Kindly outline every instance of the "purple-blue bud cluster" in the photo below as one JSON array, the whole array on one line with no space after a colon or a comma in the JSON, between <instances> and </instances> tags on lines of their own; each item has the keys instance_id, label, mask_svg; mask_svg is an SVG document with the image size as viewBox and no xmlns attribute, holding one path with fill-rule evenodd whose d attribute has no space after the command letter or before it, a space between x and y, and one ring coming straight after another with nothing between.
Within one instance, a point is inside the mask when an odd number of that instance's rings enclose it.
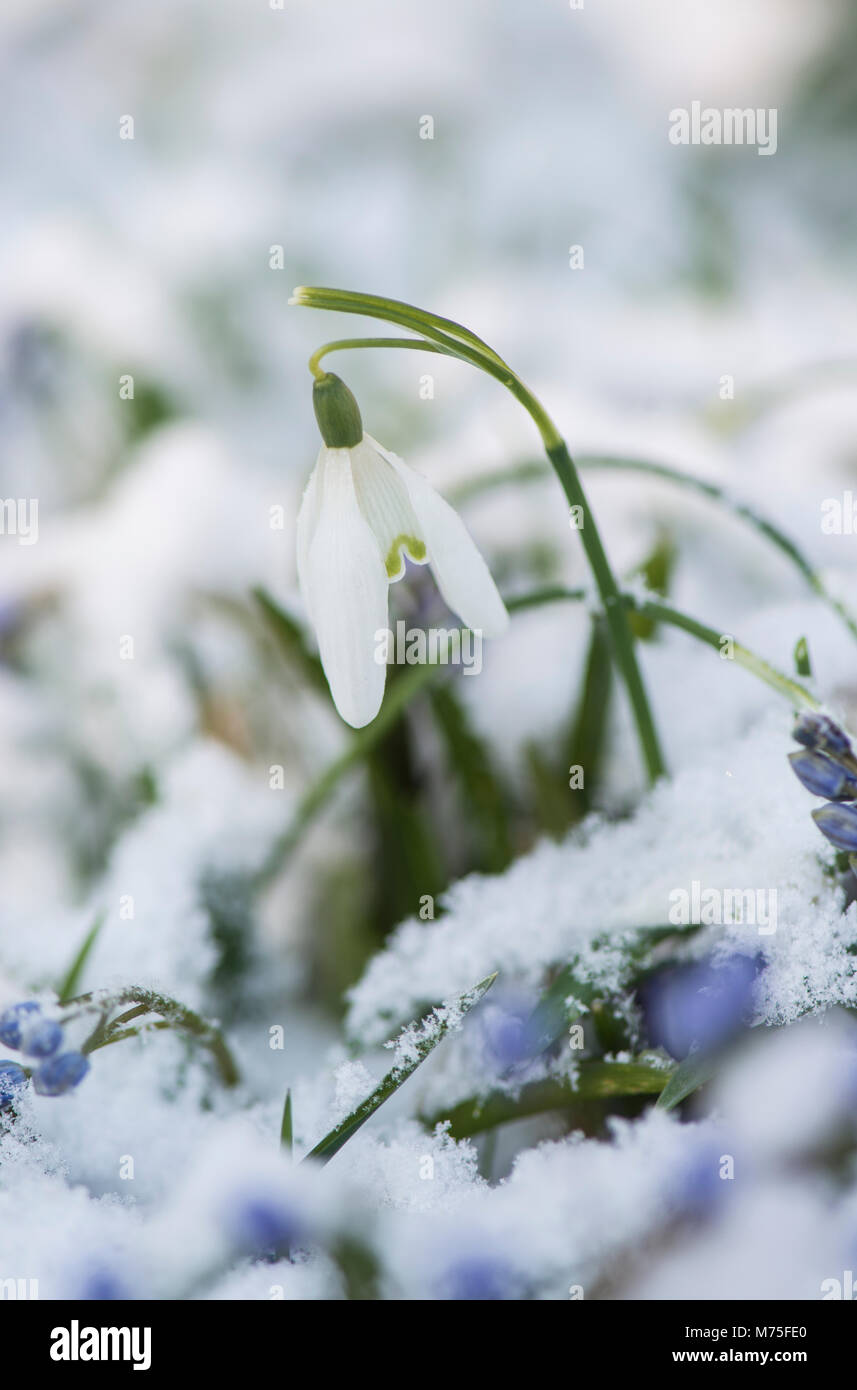
<instances>
[{"instance_id":1,"label":"purple-blue bud cluster","mask_svg":"<svg viewBox=\"0 0 857 1390\"><path fill-rule=\"evenodd\" d=\"M798 716L794 729L794 738L803 745L803 750L789 754L790 765L803 786L813 794L827 799L827 804L813 811L812 815L819 830L839 849L857 855L857 759L851 741L841 728L827 716L806 711Z\"/></svg>"},{"instance_id":2,"label":"purple-blue bud cluster","mask_svg":"<svg viewBox=\"0 0 857 1390\"><path fill-rule=\"evenodd\" d=\"M813 712L804 711L797 716L793 731L794 739L808 749L825 753L835 759L854 759L854 751L850 740L841 728L828 716Z\"/></svg>"},{"instance_id":3,"label":"purple-blue bud cluster","mask_svg":"<svg viewBox=\"0 0 857 1390\"><path fill-rule=\"evenodd\" d=\"M37 1093L48 1096L62 1095L77 1086L89 1069L88 1059L78 1051L61 1052L63 1032L59 1023L44 1014L39 1004L34 1001L25 1001L9 1007L0 1014L0 1043L33 1058L39 1063L31 1073L34 1088ZM16 1093L26 1085L28 1075L17 1062L3 1059L0 1063L0 1112L12 1106Z\"/></svg>"}]
</instances>

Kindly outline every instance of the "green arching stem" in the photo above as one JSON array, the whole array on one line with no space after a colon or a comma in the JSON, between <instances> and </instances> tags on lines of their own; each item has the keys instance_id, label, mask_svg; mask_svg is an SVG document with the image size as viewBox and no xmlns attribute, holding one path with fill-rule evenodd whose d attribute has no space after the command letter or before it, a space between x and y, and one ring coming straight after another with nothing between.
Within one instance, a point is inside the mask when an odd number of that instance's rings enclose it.
<instances>
[{"instance_id":1,"label":"green arching stem","mask_svg":"<svg viewBox=\"0 0 857 1390\"><path fill-rule=\"evenodd\" d=\"M225 1086L232 1087L239 1083L240 1077L236 1064L220 1030L187 1007L168 997L147 989L130 987L103 998L89 993L64 1001L74 1012L71 1017L88 1010L100 1011L100 1021L80 1049L84 1055L140 1034L139 1027L121 1027L144 1014L153 1013L160 1016L158 1021L142 1027L149 1029L174 1029L194 1035L210 1052ZM129 1003L131 1008L108 1022L110 1011Z\"/></svg>"},{"instance_id":2,"label":"green arching stem","mask_svg":"<svg viewBox=\"0 0 857 1390\"><path fill-rule=\"evenodd\" d=\"M652 783L665 773L665 764L634 647L634 640L616 582L578 473L563 438L545 408L524 383L488 345L460 325L398 301L346 291L315 287L300 287L291 301L304 306L359 314L393 322L416 333L433 344L432 349L471 363L501 382L531 415L571 508L581 511L580 535L603 605L614 657L627 690L649 779ZM378 346L378 339L339 340L339 346ZM318 351L309 364L316 374L320 358ZM400 340L386 340L386 345L402 346ZM319 350L322 356L331 346Z\"/></svg>"},{"instance_id":3,"label":"green arching stem","mask_svg":"<svg viewBox=\"0 0 857 1390\"><path fill-rule=\"evenodd\" d=\"M345 350L365 348L398 348L413 349L448 355L443 348L424 339L397 337L367 337L335 340L322 345L309 359L309 368L315 379L325 376L320 364L324 357L332 352Z\"/></svg>"},{"instance_id":4,"label":"green arching stem","mask_svg":"<svg viewBox=\"0 0 857 1390\"><path fill-rule=\"evenodd\" d=\"M298 305L360 314L402 324L422 333L431 328L430 336L444 336L450 341L458 341L478 350L504 369L508 369L502 358L483 340L460 323L394 299L323 287L301 287L296 288L289 302Z\"/></svg>"},{"instance_id":5,"label":"green arching stem","mask_svg":"<svg viewBox=\"0 0 857 1390\"><path fill-rule=\"evenodd\" d=\"M582 520L581 538L603 603L606 623L612 641L615 659L626 686L633 709L650 779L653 783L665 770L657 734L633 645L633 638L618 586L605 552L577 471L562 439L546 449L571 507L580 507Z\"/></svg>"}]
</instances>

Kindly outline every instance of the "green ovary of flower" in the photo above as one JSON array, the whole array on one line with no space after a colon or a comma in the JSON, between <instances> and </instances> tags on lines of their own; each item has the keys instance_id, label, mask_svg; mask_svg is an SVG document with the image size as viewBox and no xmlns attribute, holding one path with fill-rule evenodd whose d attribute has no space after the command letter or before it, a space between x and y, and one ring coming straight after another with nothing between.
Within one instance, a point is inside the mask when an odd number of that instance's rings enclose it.
<instances>
[{"instance_id":1,"label":"green ovary of flower","mask_svg":"<svg viewBox=\"0 0 857 1390\"><path fill-rule=\"evenodd\" d=\"M387 575L392 580L396 580L404 575L404 553L414 562L422 564L427 562L427 552L425 544L417 538L403 533L397 536L392 543L385 564Z\"/></svg>"}]
</instances>

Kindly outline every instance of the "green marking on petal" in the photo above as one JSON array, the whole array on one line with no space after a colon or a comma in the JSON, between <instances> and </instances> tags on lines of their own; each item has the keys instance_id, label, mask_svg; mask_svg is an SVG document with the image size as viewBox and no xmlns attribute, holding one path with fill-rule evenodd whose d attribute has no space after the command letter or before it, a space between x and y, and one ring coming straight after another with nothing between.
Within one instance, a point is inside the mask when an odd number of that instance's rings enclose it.
<instances>
[{"instance_id":1,"label":"green marking on petal","mask_svg":"<svg viewBox=\"0 0 857 1390\"><path fill-rule=\"evenodd\" d=\"M413 562L422 563L428 558L425 543L412 535L401 533L395 537L389 550L385 563L386 571L389 578L398 577L404 569L400 552L404 550Z\"/></svg>"}]
</instances>

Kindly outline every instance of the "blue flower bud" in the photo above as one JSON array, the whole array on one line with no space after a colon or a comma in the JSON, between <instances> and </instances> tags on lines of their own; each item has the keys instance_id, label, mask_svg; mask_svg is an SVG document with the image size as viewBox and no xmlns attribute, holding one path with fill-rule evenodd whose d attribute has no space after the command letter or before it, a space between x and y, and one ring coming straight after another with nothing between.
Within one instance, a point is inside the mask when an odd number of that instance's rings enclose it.
<instances>
[{"instance_id":1,"label":"blue flower bud","mask_svg":"<svg viewBox=\"0 0 857 1390\"><path fill-rule=\"evenodd\" d=\"M506 1263L478 1254L463 1257L447 1269L441 1283L441 1291L444 1299L455 1301L510 1301L515 1299L518 1293L516 1277Z\"/></svg>"},{"instance_id":2,"label":"blue flower bud","mask_svg":"<svg viewBox=\"0 0 857 1390\"><path fill-rule=\"evenodd\" d=\"M857 806L838 804L828 804L811 812L819 829L837 848L852 853L857 853Z\"/></svg>"},{"instance_id":3,"label":"blue flower bud","mask_svg":"<svg viewBox=\"0 0 857 1390\"><path fill-rule=\"evenodd\" d=\"M0 1111L7 1109L15 1098L15 1093L25 1087L27 1083L27 1078L26 1074L19 1064L10 1060L2 1060L0 1064Z\"/></svg>"},{"instance_id":4,"label":"blue flower bud","mask_svg":"<svg viewBox=\"0 0 857 1390\"><path fill-rule=\"evenodd\" d=\"M834 801L857 800L857 776L849 772L825 754L807 751L797 751L788 755L791 767L804 787L812 793Z\"/></svg>"},{"instance_id":5,"label":"blue flower bud","mask_svg":"<svg viewBox=\"0 0 857 1390\"><path fill-rule=\"evenodd\" d=\"M20 1035L19 1050L30 1056L38 1058L46 1058L57 1052L63 1040L62 1028L55 1020L33 1016L25 1019L20 1026Z\"/></svg>"},{"instance_id":6,"label":"blue flower bud","mask_svg":"<svg viewBox=\"0 0 857 1390\"><path fill-rule=\"evenodd\" d=\"M851 742L841 728L826 715L806 711L797 716L793 731L793 738L809 749L826 753L835 758L854 758Z\"/></svg>"},{"instance_id":7,"label":"blue flower bud","mask_svg":"<svg viewBox=\"0 0 857 1390\"><path fill-rule=\"evenodd\" d=\"M89 1070L89 1063L87 1058L79 1052L67 1052L52 1057L35 1071L32 1078L34 1087L37 1093L47 1096L57 1096L65 1093L77 1086Z\"/></svg>"},{"instance_id":8,"label":"blue flower bud","mask_svg":"<svg viewBox=\"0 0 857 1390\"><path fill-rule=\"evenodd\" d=\"M84 1301L126 1301L132 1298L128 1288L121 1277L113 1270L105 1266L95 1266L87 1271L74 1297Z\"/></svg>"},{"instance_id":9,"label":"blue flower bud","mask_svg":"<svg viewBox=\"0 0 857 1390\"><path fill-rule=\"evenodd\" d=\"M17 1050L21 1048L21 1027L29 1015L37 1014L41 1012L39 1005L33 1000L12 1005L0 1014L0 1043Z\"/></svg>"},{"instance_id":10,"label":"blue flower bud","mask_svg":"<svg viewBox=\"0 0 857 1390\"><path fill-rule=\"evenodd\" d=\"M695 1046L705 1053L728 1041L738 1033L752 1011L755 982L762 965L762 957L737 954L716 965L706 962L664 970L649 980L641 991L641 1000L651 1043L664 1047L676 1060L683 1060Z\"/></svg>"},{"instance_id":11,"label":"blue flower bud","mask_svg":"<svg viewBox=\"0 0 857 1390\"><path fill-rule=\"evenodd\" d=\"M255 1193L248 1195L242 1195L231 1207L226 1220L227 1229L231 1240L237 1248L250 1252L265 1250L285 1250L297 1242L303 1232L303 1224L297 1212L280 1200L265 1193Z\"/></svg>"}]
</instances>

